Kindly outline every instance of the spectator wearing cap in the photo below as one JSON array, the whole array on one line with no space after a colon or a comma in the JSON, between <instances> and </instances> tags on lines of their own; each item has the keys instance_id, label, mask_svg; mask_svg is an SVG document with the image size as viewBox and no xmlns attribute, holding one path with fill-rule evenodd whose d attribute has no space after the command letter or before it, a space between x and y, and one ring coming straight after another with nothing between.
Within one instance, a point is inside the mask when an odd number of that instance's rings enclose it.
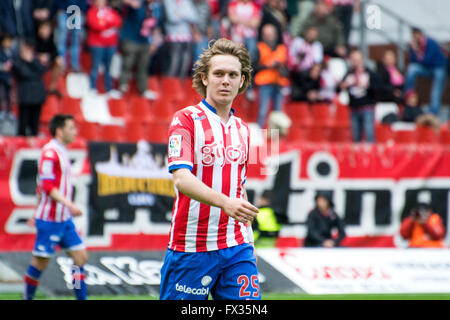
<instances>
[{"instance_id":1,"label":"spectator wearing cap","mask_svg":"<svg viewBox=\"0 0 450 320\"><path fill-rule=\"evenodd\" d=\"M340 218L334 210L334 204L328 194L324 193L318 193L315 197L315 207L308 215L306 224L307 228L307 235L304 244L305 247L321 247L328 248L339 247L346 235L343 221Z\"/></svg>"},{"instance_id":2,"label":"spectator wearing cap","mask_svg":"<svg viewBox=\"0 0 450 320\"><path fill-rule=\"evenodd\" d=\"M433 79L430 95L429 111L434 114L438 115L441 104L442 95L444 90L447 74L447 59L443 53L438 43L431 38L426 36L419 28L412 28L412 40L409 46L410 63L407 69L404 91L415 88L417 76L421 76Z\"/></svg>"}]
</instances>

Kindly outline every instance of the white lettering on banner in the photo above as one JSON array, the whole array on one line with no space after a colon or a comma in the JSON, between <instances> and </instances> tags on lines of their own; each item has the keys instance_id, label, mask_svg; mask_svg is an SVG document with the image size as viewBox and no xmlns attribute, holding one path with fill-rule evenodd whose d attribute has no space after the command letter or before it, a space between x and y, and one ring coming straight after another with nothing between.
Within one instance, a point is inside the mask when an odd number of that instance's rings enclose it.
<instances>
[{"instance_id":1,"label":"white lettering on banner","mask_svg":"<svg viewBox=\"0 0 450 320\"><path fill-rule=\"evenodd\" d=\"M141 266L135 258L131 257L103 257L99 260L102 264L117 276L126 283L130 285L155 285L160 283L160 275L159 270L161 267L161 263L156 261L153 262L153 265L150 265L151 261L147 261L144 269L141 269Z\"/></svg>"},{"instance_id":2,"label":"white lettering on banner","mask_svg":"<svg viewBox=\"0 0 450 320\"><path fill-rule=\"evenodd\" d=\"M118 285L122 284L121 279L114 275L104 271L96 266L88 264L85 264L84 267L86 274L85 283L88 285ZM68 257L57 257L56 261L64 275L64 279L68 288L69 289L73 289L72 278L72 272L73 260Z\"/></svg>"},{"instance_id":3,"label":"white lettering on banner","mask_svg":"<svg viewBox=\"0 0 450 320\"><path fill-rule=\"evenodd\" d=\"M85 264L84 268L86 273L86 277L85 281L87 285L120 285L124 284L133 285L160 285L160 270L162 265L162 261L152 260L147 260L137 261L134 257L104 257L100 258L100 263L107 268L110 272L101 269L95 265ZM64 274L64 279L68 288L73 289L72 280L72 272L73 260L68 257L58 257L56 260L61 270Z\"/></svg>"},{"instance_id":4,"label":"white lettering on banner","mask_svg":"<svg viewBox=\"0 0 450 320\"><path fill-rule=\"evenodd\" d=\"M330 153L321 151L314 153L309 157L306 166L308 179L300 179L301 157L299 151L291 151L279 155L279 166L287 165L291 166L287 207L287 215L290 222L297 225L284 225L281 231L281 236L291 236L302 238L306 236L306 228L305 223L308 213L314 206L314 196L317 190L332 190L336 213L342 217L350 210L355 211L354 204L346 201L351 193L361 193L361 207L358 212L352 213L360 217L358 224L346 225L347 236L385 235L397 235L400 227L402 211L405 205L407 192L419 190L418 198L423 194L425 190L444 190L447 194L446 198L450 198L450 178L403 178L398 179L390 178L381 178L371 179L360 177L349 179L339 177L339 167L334 156ZM275 183L275 176L269 176L264 179L247 179L246 188L255 192L254 198L257 199L266 190L273 190ZM388 223L376 225L375 219L376 213L376 204L381 193L385 193L390 202L385 205L389 212ZM329 172L325 175L321 175L316 172L320 162L328 164ZM450 222L450 201L447 201L446 214ZM450 227L446 230L450 235Z\"/></svg>"},{"instance_id":5,"label":"white lettering on banner","mask_svg":"<svg viewBox=\"0 0 450 320\"><path fill-rule=\"evenodd\" d=\"M419 292L428 293L450 292L450 252L441 249L356 249L290 249L286 250L272 249L258 249L256 254L308 293L313 294L356 293L415 293Z\"/></svg>"}]
</instances>

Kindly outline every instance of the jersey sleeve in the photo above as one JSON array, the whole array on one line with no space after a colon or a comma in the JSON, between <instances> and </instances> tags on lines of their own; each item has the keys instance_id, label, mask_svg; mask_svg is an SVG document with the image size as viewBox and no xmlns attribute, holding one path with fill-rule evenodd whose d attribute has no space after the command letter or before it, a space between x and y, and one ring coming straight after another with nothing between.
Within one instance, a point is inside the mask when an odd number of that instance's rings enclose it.
<instances>
[{"instance_id":1,"label":"jersey sleeve","mask_svg":"<svg viewBox=\"0 0 450 320\"><path fill-rule=\"evenodd\" d=\"M57 154L54 150L47 149L43 151L41 158L38 175L40 189L48 193L54 188L57 187L58 181L58 168L59 162Z\"/></svg>"},{"instance_id":2,"label":"jersey sleeve","mask_svg":"<svg viewBox=\"0 0 450 320\"><path fill-rule=\"evenodd\" d=\"M171 174L174 169L186 168L192 171L194 162L194 125L193 120L188 111L182 110L175 114L169 127L168 158L168 169Z\"/></svg>"}]
</instances>

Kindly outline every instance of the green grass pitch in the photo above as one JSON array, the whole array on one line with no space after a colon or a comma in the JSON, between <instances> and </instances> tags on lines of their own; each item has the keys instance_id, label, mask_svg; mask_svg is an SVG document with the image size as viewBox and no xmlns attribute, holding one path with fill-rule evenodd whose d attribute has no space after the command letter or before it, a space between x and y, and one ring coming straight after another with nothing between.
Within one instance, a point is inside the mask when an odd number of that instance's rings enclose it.
<instances>
[{"instance_id":1,"label":"green grass pitch","mask_svg":"<svg viewBox=\"0 0 450 320\"><path fill-rule=\"evenodd\" d=\"M298 294L276 293L267 293L262 295L262 300L450 300L450 293L439 293L427 294L423 293L411 294L338 294L320 295ZM110 295L106 296L89 296L88 300L155 300L159 298L155 296L137 296L131 295L127 296L117 295ZM49 297L39 293L36 294L36 300L73 300L74 296ZM0 296L0 300L20 300L22 297L20 293L2 293Z\"/></svg>"}]
</instances>

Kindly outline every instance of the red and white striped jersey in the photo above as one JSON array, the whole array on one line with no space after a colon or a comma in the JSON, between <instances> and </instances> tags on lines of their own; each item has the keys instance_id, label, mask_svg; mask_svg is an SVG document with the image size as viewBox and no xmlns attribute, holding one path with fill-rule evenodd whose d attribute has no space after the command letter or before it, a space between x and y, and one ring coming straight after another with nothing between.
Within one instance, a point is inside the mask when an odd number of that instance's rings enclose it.
<instances>
[{"instance_id":1,"label":"red and white striped jersey","mask_svg":"<svg viewBox=\"0 0 450 320\"><path fill-rule=\"evenodd\" d=\"M175 114L169 129L168 159L169 171L181 168L188 168L195 176L209 187L232 198L243 198L246 178L250 136L247 124L234 115L233 108L228 121L225 125L216 113L215 109L204 100L197 105L184 108ZM175 188L176 195L172 215L169 244L169 248L176 251L189 252L201 252L222 249L249 242L246 225L230 217L218 207L206 205L188 197Z\"/></svg>"},{"instance_id":2,"label":"red and white striped jersey","mask_svg":"<svg viewBox=\"0 0 450 320\"><path fill-rule=\"evenodd\" d=\"M36 219L55 222L64 222L70 218L71 214L68 208L62 204L50 198L49 193L53 188L57 188L60 193L68 199L72 199L72 187L70 173L71 165L67 150L62 144L55 139L53 139L43 147L41 157L38 166L38 189L41 195L41 200L35 214Z\"/></svg>"}]
</instances>

